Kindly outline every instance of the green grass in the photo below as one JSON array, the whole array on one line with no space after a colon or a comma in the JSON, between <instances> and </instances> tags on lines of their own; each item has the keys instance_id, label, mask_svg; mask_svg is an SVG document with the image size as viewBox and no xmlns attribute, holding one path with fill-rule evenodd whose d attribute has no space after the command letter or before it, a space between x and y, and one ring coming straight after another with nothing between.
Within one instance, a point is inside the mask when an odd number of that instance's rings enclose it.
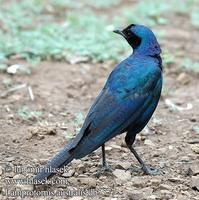
<instances>
[{"instance_id":1,"label":"green grass","mask_svg":"<svg viewBox=\"0 0 199 200\"><path fill-rule=\"evenodd\" d=\"M35 111L29 110L31 109L26 106L24 106L22 107L17 110L17 114L19 117L20 118L26 121L29 120L33 120L37 119L42 116L42 112L40 111Z\"/></svg>"},{"instance_id":2,"label":"green grass","mask_svg":"<svg viewBox=\"0 0 199 200\"><path fill-rule=\"evenodd\" d=\"M123 1L121 0L98 0L100 1L92 0L83 0L79 1L63 0L50 0L50 4L58 8L76 8L74 9L84 8L88 6L93 7L91 8L105 9L109 8L113 6L115 6L121 3Z\"/></svg>"},{"instance_id":3,"label":"green grass","mask_svg":"<svg viewBox=\"0 0 199 200\"><path fill-rule=\"evenodd\" d=\"M21 1L12 1L12 3L6 4L1 3L0 11L0 62L3 63L4 59L14 54L16 54L29 61L36 62L40 60L69 60L73 57L78 56L84 56L94 61L116 60L120 60L123 52L130 50L124 41L116 35L111 32L113 28L122 26L129 23L135 23L144 24L152 27L158 24L164 25L169 23L168 13L182 13L190 15L191 22L194 26L198 26L198 11L194 7L196 0L177 1L171 0L169 4L166 0L142 0L135 7L121 8L121 14L114 16L111 20L108 16L109 10L106 14L96 14L91 8L105 9L109 9L113 6L118 5L122 5L122 0L116 0L99 1L89 0L78 1L60 0L46 0L48 1L37 0Z\"/></svg>"},{"instance_id":4,"label":"green grass","mask_svg":"<svg viewBox=\"0 0 199 200\"><path fill-rule=\"evenodd\" d=\"M151 1L147 0L145 1L141 1L138 5L138 6L133 9L133 11L130 10L126 8L124 11L124 14L127 18L129 24L130 23L133 21L136 23L146 24L152 26L156 25L158 23L166 24L167 23L167 19L161 14L165 12L169 9L169 8L168 4L163 3L159 3L161 2L156 0L155 1Z\"/></svg>"},{"instance_id":5,"label":"green grass","mask_svg":"<svg viewBox=\"0 0 199 200\"><path fill-rule=\"evenodd\" d=\"M189 71L193 71L199 73L199 62L194 62L189 58L184 58L182 62L182 67L185 69Z\"/></svg>"},{"instance_id":6,"label":"green grass","mask_svg":"<svg viewBox=\"0 0 199 200\"><path fill-rule=\"evenodd\" d=\"M191 22L195 27L199 27L199 8L198 7L194 9L193 10L191 13Z\"/></svg>"},{"instance_id":7,"label":"green grass","mask_svg":"<svg viewBox=\"0 0 199 200\"><path fill-rule=\"evenodd\" d=\"M198 125L194 125L196 126L193 126L193 130L198 134L199 134L199 126Z\"/></svg>"},{"instance_id":8,"label":"green grass","mask_svg":"<svg viewBox=\"0 0 199 200\"><path fill-rule=\"evenodd\" d=\"M165 65L173 64L175 60L175 56L172 54L166 51L167 52L163 52L162 56L163 62Z\"/></svg>"},{"instance_id":9,"label":"green grass","mask_svg":"<svg viewBox=\"0 0 199 200\"><path fill-rule=\"evenodd\" d=\"M11 8L5 10L1 14L0 19L3 23L3 30L7 31L0 31L0 58L1 60L13 54L17 54L26 59L39 59L46 60L50 59L57 60L68 60L72 56L86 56L94 60L101 61L109 59L116 59L124 46L122 40L116 43L114 40L114 34L108 29L107 16L100 16L100 18L90 11L86 11L82 14L70 13L67 12L61 19L60 23L55 22L55 16L48 21L45 16L38 14L43 11L41 9L31 9L25 4L20 5L14 5L12 8L13 15L11 15ZM111 52L104 53L107 49ZM39 15L34 18L34 14Z\"/></svg>"}]
</instances>

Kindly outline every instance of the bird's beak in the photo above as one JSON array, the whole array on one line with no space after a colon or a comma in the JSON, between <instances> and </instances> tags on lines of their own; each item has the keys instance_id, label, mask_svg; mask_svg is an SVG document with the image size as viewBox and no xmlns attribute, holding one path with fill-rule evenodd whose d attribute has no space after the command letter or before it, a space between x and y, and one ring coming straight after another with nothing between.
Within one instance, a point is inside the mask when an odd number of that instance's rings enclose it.
<instances>
[{"instance_id":1,"label":"bird's beak","mask_svg":"<svg viewBox=\"0 0 199 200\"><path fill-rule=\"evenodd\" d=\"M114 30L113 32L121 35L125 38L127 38L123 31L119 30Z\"/></svg>"}]
</instances>

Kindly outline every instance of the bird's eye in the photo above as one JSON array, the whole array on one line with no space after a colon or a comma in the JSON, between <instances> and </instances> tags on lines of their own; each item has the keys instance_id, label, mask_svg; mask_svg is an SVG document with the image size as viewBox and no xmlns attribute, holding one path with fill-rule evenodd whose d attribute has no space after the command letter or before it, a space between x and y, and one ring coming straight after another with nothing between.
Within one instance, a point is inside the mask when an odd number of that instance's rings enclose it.
<instances>
[{"instance_id":1,"label":"bird's eye","mask_svg":"<svg viewBox=\"0 0 199 200\"><path fill-rule=\"evenodd\" d=\"M127 35L130 36L131 36L131 31L128 30Z\"/></svg>"},{"instance_id":2,"label":"bird's eye","mask_svg":"<svg viewBox=\"0 0 199 200\"><path fill-rule=\"evenodd\" d=\"M130 37L131 35L131 31L130 30L126 30L125 32L126 36Z\"/></svg>"}]
</instances>

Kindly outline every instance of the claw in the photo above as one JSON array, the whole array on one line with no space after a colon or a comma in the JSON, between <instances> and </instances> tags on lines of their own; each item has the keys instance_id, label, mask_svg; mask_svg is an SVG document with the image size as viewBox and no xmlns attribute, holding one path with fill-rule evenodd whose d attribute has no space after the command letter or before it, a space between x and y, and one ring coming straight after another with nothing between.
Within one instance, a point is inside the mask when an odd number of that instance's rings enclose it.
<instances>
[{"instance_id":1,"label":"claw","mask_svg":"<svg viewBox=\"0 0 199 200\"><path fill-rule=\"evenodd\" d=\"M113 172L112 168L108 165L104 165L106 166L102 166L102 167L98 169L97 173L94 175L98 178L102 175L106 173L112 173Z\"/></svg>"},{"instance_id":2,"label":"claw","mask_svg":"<svg viewBox=\"0 0 199 200\"><path fill-rule=\"evenodd\" d=\"M145 166L143 166L142 169L145 174L150 175L160 175L161 173L159 169L152 168Z\"/></svg>"},{"instance_id":3,"label":"claw","mask_svg":"<svg viewBox=\"0 0 199 200\"><path fill-rule=\"evenodd\" d=\"M131 171L129 172L136 173L142 173L143 172L148 175L158 175L162 174L160 170L158 169L157 169L150 167L144 166L141 168L135 167L127 169Z\"/></svg>"}]
</instances>

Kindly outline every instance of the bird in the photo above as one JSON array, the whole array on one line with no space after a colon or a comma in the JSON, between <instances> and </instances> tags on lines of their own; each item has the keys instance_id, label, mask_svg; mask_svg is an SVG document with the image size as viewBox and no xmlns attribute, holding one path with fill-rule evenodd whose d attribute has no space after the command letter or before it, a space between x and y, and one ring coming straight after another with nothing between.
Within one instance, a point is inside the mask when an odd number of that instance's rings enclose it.
<instances>
[{"instance_id":1,"label":"bird","mask_svg":"<svg viewBox=\"0 0 199 200\"><path fill-rule=\"evenodd\" d=\"M101 147L102 151L102 165L100 173L106 171L111 170L106 160L105 149L105 143L114 137L123 133L126 133L125 140L127 146L140 164L143 172L149 175L155 175L159 172L154 168L148 167L139 155L133 146L136 136L147 124L154 112L158 104L161 94L163 79L161 52L161 48L154 33L147 26L136 24L131 24L123 29L114 30L113 32L122 36L132 48L132 53L124 60L117 65L110 74L104 86L92 105L79 132L76 137L63 147L60 152L56 154L34 178L35 181L40 182L51 177L56 174L56 170L58 171L62 169L74 159L80 159L86 156Z\"/></svg>"}]
</instances>

